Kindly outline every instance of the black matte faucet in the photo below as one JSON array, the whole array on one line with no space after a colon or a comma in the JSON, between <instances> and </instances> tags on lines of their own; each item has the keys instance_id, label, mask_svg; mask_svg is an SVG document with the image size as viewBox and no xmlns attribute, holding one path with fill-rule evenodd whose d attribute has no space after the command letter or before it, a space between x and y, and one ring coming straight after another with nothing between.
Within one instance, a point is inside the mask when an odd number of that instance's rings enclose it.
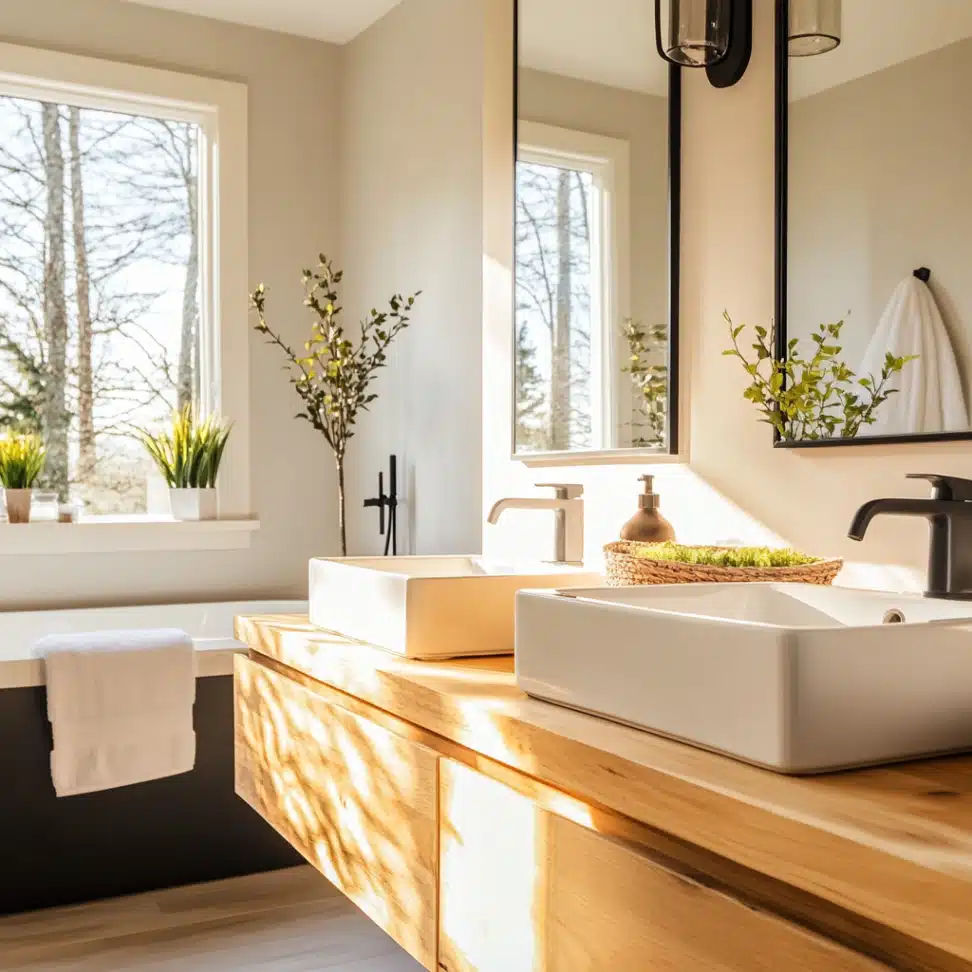
<instances>
[{"instance_id":1,"label":"black matte faucet","mask_svg":"<svg viewBox=\"0 0 972 972\"><path fill-rule=\"evenodd\" d=\"M859 541L863 540L871 520L876 516L885 514L927 517L930 523L930 544L927 597L962 600L972 600L972 481L938 474L912 474L907 478L931 481L935 491L932 499L877 499L864 504L856 513L848 534L850 538Z\"/></svg>"}]
</instances>

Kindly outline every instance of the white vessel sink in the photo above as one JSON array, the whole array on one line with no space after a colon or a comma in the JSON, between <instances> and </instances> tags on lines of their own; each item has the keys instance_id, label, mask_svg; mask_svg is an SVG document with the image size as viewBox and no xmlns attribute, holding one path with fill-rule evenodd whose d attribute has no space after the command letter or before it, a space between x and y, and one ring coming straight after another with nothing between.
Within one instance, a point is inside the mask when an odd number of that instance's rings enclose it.
<instances>
[{"instance_id":1,"label":"white vessel sink","mask_svg":"<svg viewBox=\"0 0 972 972\"><path fill-rule=\"evenodd\" d=\"M530 695L719 751L781 772L801 774L889 762L972 748L972 603L796 584L703 584L576 591L566 596L550 592L522 592L517 599L516 665L518 685Z\"/></svg>"},{"instance_id":2,"label":"white vessel sink","mask_svg":"<svg viewBox=\"0 0 972 972\"><path fill-rule=\"evenodd\" d=\"M494 565L473 556L311 559L309 580L310 620L314 625L410 658L435 659L461 656L511 654L514 648L514 609L516 592L523 588L591 587L603 583L601 575L578 568L550 564Z\"/></svg>"}]
</instances>

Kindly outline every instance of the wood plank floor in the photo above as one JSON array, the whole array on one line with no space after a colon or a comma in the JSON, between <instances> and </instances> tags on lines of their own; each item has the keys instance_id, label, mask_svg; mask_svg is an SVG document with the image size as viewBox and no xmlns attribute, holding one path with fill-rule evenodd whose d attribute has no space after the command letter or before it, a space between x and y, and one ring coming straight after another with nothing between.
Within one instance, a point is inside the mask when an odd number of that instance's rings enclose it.
<instances>
[{"instance_id":1,"label":"wood plank floor","mask_svg":"<svg viewBox=\"0 0 972 972\"><path fill-rule=\"evenodd\" d=\"M176 972L376 972L421 972L421 967L323 878L307 867L0 919L0 969L24 972Z\"/></svg>"}]
</instances>

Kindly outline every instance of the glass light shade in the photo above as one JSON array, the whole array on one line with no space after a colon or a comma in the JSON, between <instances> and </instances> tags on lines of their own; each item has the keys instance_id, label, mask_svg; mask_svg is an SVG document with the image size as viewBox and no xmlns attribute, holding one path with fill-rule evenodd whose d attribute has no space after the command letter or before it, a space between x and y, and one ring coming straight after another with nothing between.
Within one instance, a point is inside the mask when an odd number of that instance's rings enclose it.
<instances>
[{"instance_id":1,"label":"glass light shade","mask_svg":"<svg viewBox=\"0 0 972 972\"><path fill-rule=\"evenodd\" d=\"M826 53L835 49L841 42L842 17L841 0L790 0L789 29L789 54L793 57L807 57Z\"/></svg>"},{"instance_id":2,"label":"glass light shade","mask_svg":"<svg viewBox=\"0 0 972 972\"><path fill-rule=\"evenodd\" d=\"M658 43L659 51L665 59L680 66L702 68L721 62L728 55L732 0L667 0L667 4L656 0Z\"/></svg>"}]
</instances>

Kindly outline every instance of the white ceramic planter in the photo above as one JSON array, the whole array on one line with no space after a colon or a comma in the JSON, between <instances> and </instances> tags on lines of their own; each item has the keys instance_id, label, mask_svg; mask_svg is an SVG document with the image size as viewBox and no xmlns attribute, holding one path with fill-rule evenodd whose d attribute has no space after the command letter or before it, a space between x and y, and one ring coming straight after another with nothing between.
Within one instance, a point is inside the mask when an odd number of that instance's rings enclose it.
<instances>
[{"instance_id":1,"label":"white ceramic planter","mask_svg":"<svg viewBox=\"0 0 972 972\"><path fill-rule=\"evenodd\" d=\"M4 497L8 521L12 524L29 523L32 495L32 489L4 489Z\"/></svg>"},{"instance_id":2,"label":"white ceramic planter","mask_svg":"<svg viewBox=\"0 0 972 972\"><path fill-rule=\"evenodd\" d=\"M171 514L176 520L193 521L217 520L217 489L194 489L190 488L180 489L170 488L169 493Z\"/></svg>"}]
</instances>

